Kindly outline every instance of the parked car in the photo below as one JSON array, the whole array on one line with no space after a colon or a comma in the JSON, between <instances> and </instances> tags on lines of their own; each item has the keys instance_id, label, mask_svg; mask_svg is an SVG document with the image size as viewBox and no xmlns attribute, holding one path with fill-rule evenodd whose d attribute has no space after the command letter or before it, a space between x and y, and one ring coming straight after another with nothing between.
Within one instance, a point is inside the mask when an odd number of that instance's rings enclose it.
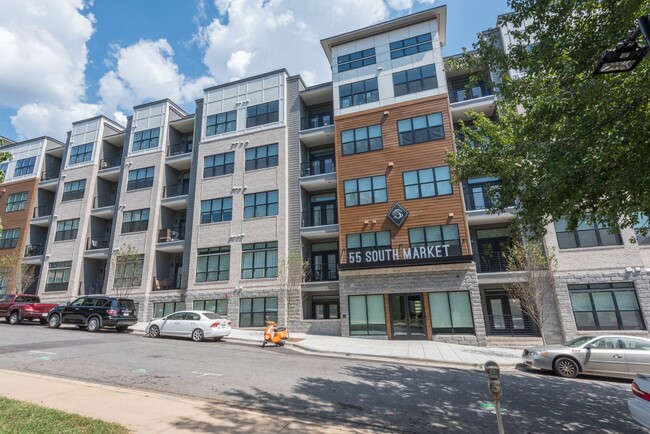
<instances>
[{"instance_id":1,"label":"parked car","mask_svg":"<svg viewBox=\"0 0 650 434\"><path fill-rule=\"evenodd\" d=\"M633 418L642 425L650 429L650 376L643 374L637 374L631 386L632 391L635 396L632 399L628 400L628 407Z\"/></svg>"},{"instance_id":2,"label":"parked car","mask_svg":"<svg viewBox=\"0 0 650 434\"><path fill-rule=\"evenodd\" d=\"M137 312L134 301L130 299L105 296L92 295L94 296L83 296L66 305L56 307L50 311L47 320L50 328L57 328L62 324L75 324L80 328L84 328L91 332L99 331L103 327L113 327L119 332L127 331L128 327L137 323Z\"/></svg>"},{"instance_id":3,"label":"parked car","mask_svg":"<svg viewBox=\"0 0 650 434\"><path fill-rule=\"evenodd\" d=\"M7 322L13 325L19 323L24 320L29 320L40 321L42 325L47 323L47 316L51 309L58 306L57 304L50 304L40 303L39 296L28 294L6 294L0 301L0 317L4 317Z\"/></svg>"},{"instance_id":4,"label":"parked car","mask_svg":"<svg viewBox=\"0 0 650 434\"><path fill-rule=\"evenodd\" d=\"M188 337L197 342L204 340L206 338L212 338L218 341L231 333L231 321L224 317L209 311L178 311L162 318L152 320L145 328L145 333L152 338L163 336Z\"/></svg>"},{"instance_id":5,"label":"parked car","mask_svg":"<svg viewBox=\"0 0 650 434\"><path fill-rule=\"evenodd\" d=\"M585 336L574 339L562 345L547 345L524 349L522 356L523 362L530 367L545 370L552 370L559 376L573 378L580 374L586 374L630 378L634 377L637 373L650 374L650 339L629 336L613 335L603 335L599 336Z\"/></svg>"}]
</instances>

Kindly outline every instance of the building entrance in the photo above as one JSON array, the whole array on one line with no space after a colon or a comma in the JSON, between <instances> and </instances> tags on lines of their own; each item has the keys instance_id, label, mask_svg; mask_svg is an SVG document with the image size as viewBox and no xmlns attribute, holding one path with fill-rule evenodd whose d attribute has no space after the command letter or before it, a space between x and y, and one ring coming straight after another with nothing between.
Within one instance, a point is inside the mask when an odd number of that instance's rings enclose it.
<instances>
[{"instance_id":1,"label":"building entrance","mask_svg":"<svg viewBox=\"0 0 650 434\"><path fill-rule=\"evenodd\" d=\"M425 316L423 298L421 294L391 294L389 296L392 331L393 339L426 339L425 328Z\"/></svg>"}]
</instances>

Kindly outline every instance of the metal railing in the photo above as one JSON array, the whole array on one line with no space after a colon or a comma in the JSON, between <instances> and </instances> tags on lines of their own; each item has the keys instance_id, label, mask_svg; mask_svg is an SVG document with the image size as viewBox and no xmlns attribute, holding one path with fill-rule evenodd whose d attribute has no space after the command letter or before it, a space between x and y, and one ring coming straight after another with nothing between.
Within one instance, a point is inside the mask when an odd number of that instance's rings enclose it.
<instances>
[{"instance_id":1,"label":"metal railing","mask_svg":"<svg viewBox=\"0 0 650 434\"><path fill-rule=\"evenodd\" d=\"M334 281L339 280L338 271L338 264L320 264L318 265L312 265L309 270L308 274L305 277L306 282L330 281Z\"/></svg>"},{"instance_id":2,"label":"metal railing","mask_svg":"<svg viewBox=\"0 0 650 434\"><path fill-rule=\"evenodd\" d=\"M82 190L65 191L63 192L62 197L62 201L66 201L73 200L81 199L84 197L85 193L85 189L80 189Z\"/></svg>"},{"instance_id":3,"label":"metal railing","mask_svg":"<svg viewBox=\"0 0 650 434\"><path fill-rule=\"evenodd\" d=\"M40 181L45 181L59 178L60 174L60 169L49 169L51 170L46 170L41 172L41 176Z\"/></svg>"},{"instance_id":4,"label":"metal railing","mask_svg":"<svg viewBox=\"0 0 650 434\"><path fill-rule=\"evenodd\" d=\"M43 256L45 248L44 244L27 244L25 248L24 258L25 257Z\"/></svg>"},{"instance_id":5,"label":"metal railing","mask_svg":"<svg viewBox=\"0 0 650 434\"><path fill-rule=\"evenodd\" d=\"M303 211L301 219L301 227L310 227L328 225L333 225L338 224L338 221L336 207L332 207L334 208L329 212L323 213L319 211Z\"/></svg>"},{"instance_id":6,"label":"metal railing","mask_svg":"<svg viewBox=\"0 0 650 434\"><path fill-rule=\"evenodd\" d=\"M193 143L178 143L180 144L176 144L170 145L167 149L167 156L173 156L191 153L193 149Z\"/></svg>"},{"instance_id":7,"label":"metal railing","mask_svg":"<svg viewBox=\"0 0 650 434\"><path fill-rule=\"evenodd\" d=\"M68 289L69 282L66 282L62 283L47 283L45 286L45 292L58 292L67 291Z\"/></svg>"},{"instance_id":8,"label":"metal railing","mask_svg":"<svg viewBox=\"0 0 650 434\"><path fill-rule=\"evenodd\" d=\"M464 86L460 87L450 88L449 91L451 103L461 102L486 96L491 95L493 93L488 83L484 82L480 82L468 88Z\"/></svg>"},{"instance_id":9,"label":"metal railing","mask_svg":"<svg viewBox=\"0 0 650 434\"><path fill-rule=\"evenodd\" d=\"M505 255L503 251L495 251L489 254L479 254L479 268L478 272L484 273L499 272L503 272L507 271L507 261Z\"/></svg>"},{"instance_id":10,"label":"metal railing","mask_svg":"<svg viewBox=\"0 0 650 434\"><path fill-rule=\"evenodd\" d=\"M477 184L464 184L463 188L465 196L466 208L468 211L488 209L493 208L493 203L488 193L491 188L499 184L499 182L489 182L491 183Z\"/></svg>"},{"instance_id":11,"label":"metal railing","mask_svg":"<svg viewBox=\"0 0 650 434\"><path fill-rule=\"evenodd\" d=\"M301 130L306 130L318 128L325 126L333 125L333 113L321 113L301 118Z\"/></svg>"},{"instance_id":12,"label":"metal railing","mask_svg":"<svg viewBox=\"0 0 650 434\"><path fill-rule=\"evenodd\" d=\"M537 330L529 316L524 313L520 316L510 315L486 315L486 321L487 335L523 336L538 336Z\"/></svg>"},{"instance_id":13,"label":"metal railing","mask_svg":"<svg viewBox=\"0 0 650 434\"><path fill-rule=\"evenodd\" d=\"M153 286L152 291L161 291L170 290L181 289L182 275L178 274L171 277L161 277L161 278L154 276L153 282Z\"/></svg>"},{"instance_id":14,"label":"metal railing","mask_svg":"<svg viewBox=\"0 0 650 434\"><path fill-rule=\"evenodd\" d=\"M93 250L109 248L110 242L111 241L107 238L103 238L89 237L87 240L86 246L86 250Z\"/></svg>"},{"instance_id":15,"label":"metal railing","mask_svg":"<svg viewBox=\"0 0 650 434\"><path fill-rule=\"evenodd\" d=\"M189 192L189 183L185 183L181 184L177 184L169 185L164 186L163 191L163 198L168 198L175 197L183 195L187 195Z\"/></svg>"},{"instance_id":16,"label":"metal railing","mask_svg":"<svg viewBox=\"0 0 650 434\"><path fill-rule=\"evenodd\" d=\"M115 277L113 285L114 288L122 288L137 287L141 286L142 282L142 277Z\"/></svg>"},{"instance_id":17,"label":"metal railing","mask_svg":"<svg viewBox=\"0 0 650 434\"><path fill-rule=\"evenodd\" d=\"M301 163L300 170L300 176L305 177L318 175L330 173L335 173L335 165L333 157L331 159L319 160L309 162Z\"/></svg>"},{"instance_id":18,"label":"metal railing","mask_svg":"<svg viewBox=\"0 0 650 434\"><path fill-rule=\"evenodd\" d=\"M116 203L116 193L110 193L110 194L98 196L95 196L93 200L93 209L98 208L100 208L110 206L114 206Z\"/></svg>"},{"instance_id":19,"label":"metal railing","mask_svg":"<svg viewBox=\"0 0 650 434\"><path fill-rule=\"evenodd\" d=\"M128 181L127 186L127 191L145 188L152 187L153 185L153 177L149 178L144 178L133 180Z\"/></svg>"},{"instance_id":20,"label":"metal railing","mask_svg":"<svg viewBox=\"0 0 650 434\"><path fill-rule=\"evenodd\" d=\"M103 282L99 280L94 280L85 282L83 280L79 285L79 291L78 295L87 295L104 294L103 286Z\"/></svg>"},{"instance_id":21,"label":"metal railing","mask_svg":"<svg viewBox=\"0 0 650 434\"><path fill-rule=\"evenodd\" d=\"M33 218L37 218L51 216L52 214L52 205L41 205L43 206L38 206L34 208L33 213Z\"/></svg>"},{"instance_id":22,"label":"metal railing","mask_svg":"<svg viewBox=\"0 0 650 434\"><path fill-rule=\"evenodd\" d=\"M100 160L99 165L99 170L102 170L111 168L116 167L121 165L122 157L118 155L118 156L102 159Z\"/></svg>"},{"instance_id":23,"label":"metal railing","mask_svg":"<svg viewBox=\"0 0 650 434\"><path fill-rule=\"evenodd\" d=\"M182 240L184 239L184 230L179 227L173 228L164 228L159 231L159 237L158 242L168 242Z\"/></svg>"}]
</instances>

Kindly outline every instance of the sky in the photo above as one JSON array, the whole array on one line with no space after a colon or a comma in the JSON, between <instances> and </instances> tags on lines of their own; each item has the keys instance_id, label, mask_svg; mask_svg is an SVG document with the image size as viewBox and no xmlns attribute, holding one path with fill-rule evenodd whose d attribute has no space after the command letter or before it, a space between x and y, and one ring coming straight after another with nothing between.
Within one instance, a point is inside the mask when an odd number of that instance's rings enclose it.
<instances>
[{"instance_id":1,"label":"sky","mask_svg":"<svg viewBox=\"0 0 650 434\"><path fill-rule=\"evenodd\" d=\"M169 98L190 113L195 112L194 101L201 97L204 88L285 67L291 75L300 74L308 86L331 81L331 71L320 43L322 39L433 7L447 5L447 43L443 50L444 56L460 53L463 47L470 49L479 32L495 26L498 15L508 12L507 0L20 0L0 0L0 136L19 141L46 135L64 142L73 122L102 114L124 125L134 106L151 101Z\"/></svg>"}]
</instances>

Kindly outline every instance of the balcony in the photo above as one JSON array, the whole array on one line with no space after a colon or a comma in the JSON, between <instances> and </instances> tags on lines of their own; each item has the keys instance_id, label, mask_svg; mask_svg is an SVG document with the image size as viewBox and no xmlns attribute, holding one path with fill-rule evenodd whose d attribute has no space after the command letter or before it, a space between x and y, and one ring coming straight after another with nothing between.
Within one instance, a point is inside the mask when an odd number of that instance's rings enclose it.
<instances>
[{"instance_id":1,"label":"balcony","mask_svg":"<svg viewBox=\"0 0 650 434\"><path fill-rule=\"evenodd\" d=\"M156 250L159 251L171 253L182 253L184 246L184 229L180 228L164 228L159 231L158 241L156 246Z\"/></svg>"},{"instance_id":2,"label":"balcony","mask_svg":"<svg viewBox=\"0 0 650 434\"><path fill-rule=\"evenodd\" d=\"M489 224L502 223L510 220L514 215L510 212L506 212L498 214L491 214L487 211L494 206L489 194L490 189L501 182L497 180L493 181L480 183L474 183L468 182L463 184L463 186L468 222L473 225L482 224Z\"/></svg>"},{"instance_id":3,"label":"balcony","mask_svg":"<svg viewBox=\"0 0 650 434\"><path fill-rule=\"evenodd\" d=\"M101 159L99 163L99 169L97 175L102 178L108 180L112 182L117 182L121 171L122 163L122 156L115 156L105 159Z\"/></svg>"},{"instance_id":4,"label":"balcony","mask_svg":"<svg viewBox=\"0 0 650 434\"><path fill-rule=\"evenodd\" d=\"M314 282L335 281L339 280L338 271L338 264L315 264L310 267L309 272L305 280L308 282Z\"/></svg>"},{"instance_id":5,"label":"balcony","mask_svg":"<svg viewBox=\"0 0 650 434\"><path fill-rule=\"evenodd\" d=\"M56 169L58 170L50 170L42 171L41 173L40 182L48 181L51 180L58 179L60 175L60 169Z\"/></svg>"},{"instance_id":6,"label":"balcony","mask_svg":"<svg viewBox=\"0 0 650 434\"><path fill-rule=\"evenodd\" d=\"M107 238L101 238L89 237L87 240L86 246L86 250L94 250L105 249L109 248L110 244L110 240Z\"/></svg>"},{"instance_id":7,"label":"balcony","mask_svg":"<svg viewBox=\"0 0 650 434\"><path fill-rule=\"evenodd\" d=\"M41 176L39 182L39 188L51 191L56 191L57 186L60 175L60 169L50 169L41 172Z\"/></svg>"},{"instance_id":8,"label":"balcony","mask_svg":"<svg viewBox=\"0 0 650 434\"><path fill-rule=\"evenodd\" d=\"M308 116L301 119L301 123L300 138L304 145L308 148L321 146L327 144L334 144L334 138L333 113L322 113Z\"/></svg>"},{"instance_id":9,"label":"balcony","mask_svg":"<svg viewBox=\"0 0 650 434\"><path fill-rule=\"evenodd\" d=\"M191 165L192 158L193 142L182 142L171 145L167 148L167 157L166 164L172 167L178 171L182 171L189 170Z\"/></svg>"},{"instance_id":10,"label":"balcony","mask_svg":"<svg viewBox=\"0 0 650 434\"><path fill-rule=\"evenodd\" d=\"M31 224L39 226L45 226L45 227L49 226L50 221L50 217L52 214L52 205L41 205L43 206L38 206L34 208L32 217Z\"/></svg>"},{"instance_id":11,"label":"balcony","mask_svg":"<svg viewBox=\"0 0 650 434\"><path fill-rule=\"evenodd\" d=\"M43 244L27 244L25 248L24 258L42 256L44 253L45 249L45 245Z\"/></svg>"},{"instance_id":12,"label":"balcony","mask_svg":"<svg viewBox=\"0 0 650 434\"><path fill-rule=\"evenodd\" d=\"M332 111L327 113L323 113L310 115L306 117L301 118L301 131L319 128L333 125L333 115Z\"/></svg>"},{"instance_id":13,"label":"balcony","mask_svg":"<svg viewBox=\"0 0 650 434\"><path fill-rule=\"evenodd\" d=\"M93 210L108 207L115 206L116 202L116 193L106 194L108 195L95 196L93 199Z\"/></svg>"},{"instance_id":14,"label":"balcony","mask_svg":"<svg viewBox=\"0 0 650 434\"><path fill-rule=\"evenodd\" d=\"M171 145L167 148L167 156L170 157L191 153L193 149L193 143L179 143Z\"/></svg>"},{"instance_id":15,"label":"balcony","mask_svg":"<svg viewBox=\"0 0 650 434\"><path fill-rule=\"evenodd\" d=\"M507 262L504 251L495 251L490 254L479 254L479 265L476 270L481 273L507 272Z\"/></svg>"},{"instance_id":16,"label":"balcony","mask_svg":"<svg viewBox=\"0 0 650 434\"><path fill-rule=\"evenodd\" d=\"M167 208L175 210L187 209L188 203L189 183L184 183L182 184L176 184L164 186L161 204Z\"/></svg>"},{"instance_id":17,"label":"balcony","mask_svg":"<svg viewBox=\"0 0 650 434\"><path fill-rule=\"evenodd\" d=\"M182 275L178 274L172 277L158 277L154 276L152 291L161 291L181 289Z\"/></svg>"},{"instance_id":18,"label":"balcony","mask_svg":"<svg viewBox=\"0 0 650 434\"><path fill-rule=\"evenodd\" d=\"M300 167L300 185L306 190L310 192L336 188L336 179L335 164L333 158L330 159L318 160L302 163Z\"/></svg>"},{"instance_id":19,"label":"balcony","mask_svg":"<svg viewBox=\"0 0 650 434\"><path fill-rule=\"evenodd\" d=\"M110 169L112 168L121 166L121 162L122 158L121 156L117 156L113 157L104 159L101 159L99 163L99 170L103 170Z\"/></svg>"},{"instance_id":20,"label":"balcony","mask_svg":"<svg viewBox=\"0 0 650 434\"><path fill-rule=\"evenodd\" d=\"M449 91L449 95L453 118L454 122L467 119L466 112L470 110L482 112L488 117L494 116L495 104L496 99L492 92L491 88L487 82L478 82L477 84L469 88L465 86L460 86L450 87Z\"/></svg>"},{"instance_id":21,"label":"balcony","mask_svg":"<svg viewBox=\"0 0 650 434\"><path fill-rule=\"evenodd\" d=\"M80 296L85 295L89 295L104 294L103 287L103 282L99 280L94 280L85 282L83 280L79 285L79 291L78 295Z\"/></svg>"},{"instance_id":22,"label":"balcony","mask_svg":"<svg viewBox=\"0 0 650 434\"><path fill-rule=\"evenodd\" d=\"M301 221L301 236L310 240L316 240L329 239L338 237L339 231L336 209L333 207L324 212L316 211L303 211Z\"/></svg>"}]
</instances>

